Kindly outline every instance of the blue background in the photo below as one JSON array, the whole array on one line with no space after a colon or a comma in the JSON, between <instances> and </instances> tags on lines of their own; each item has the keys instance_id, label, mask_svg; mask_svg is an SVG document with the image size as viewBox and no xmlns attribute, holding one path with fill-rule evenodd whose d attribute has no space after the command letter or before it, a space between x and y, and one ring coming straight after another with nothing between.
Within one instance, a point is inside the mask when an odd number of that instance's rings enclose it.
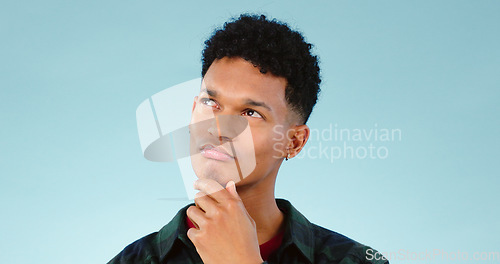
<instances>
[{"instance_id":1,"label":"blue background","mask_svg":"<svg viewBox=\"0 0 500 264\"><path fill-rule=\"evenodd\" d=\"M346 142L356 146L370 144L387 147L389 154L385 159L342 158L332 162L327 158L292 159L283 165L278 177L277 196L287 198L310 220L384 252L433 252L436 248L448 252L500 252L498 152L500 84L500 1L371 1L253 1L248 4L231 1L51 1L2 1L0 12L0 178L0 258L2 263L105 263L132 241L162 228L187 201L179 170L175 163L152 163L142 157L135 121L135 110L141 101L168 87L200 76L202 43L218 25L242 12L261 12L289 23L294 28L302 31L320 57L323 81L321 98L309 123L309 127L320 130L336 124L339 128L354 129L388 128L402 130L401 140L386 142ZM407 259L393 259L391 263L444 263L440 256L424 261L411 261ZM333 146L339 143L312 138L308 146ZM469 261L464 263L490 263L486 261Z\"/></svg>"}]
</instances>

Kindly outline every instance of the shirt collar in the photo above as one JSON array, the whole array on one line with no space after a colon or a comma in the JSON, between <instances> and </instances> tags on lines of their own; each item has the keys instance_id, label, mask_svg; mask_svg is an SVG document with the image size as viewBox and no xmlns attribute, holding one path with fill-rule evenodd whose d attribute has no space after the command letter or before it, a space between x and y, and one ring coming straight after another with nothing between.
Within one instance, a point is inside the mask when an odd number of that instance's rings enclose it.
<instances>
[{"instance_id":1,"label":"shirt collar","mask_svg":"<svg viewBox=\"0 0 500 264\"><path fill-rule=\"evenodd\" d=\"M167 255L173 247L174 243L177 239L181 241L188 246L194 246L187 236L187 228L185 220L186 216L186 212L187 208L195 204L189 204L181 209L177 213L172 220L159 231L158 240L158 251L160 254L160 259L163 260Z\"/></svg>"},{"instance_id":2,"label":"shirt collar","mask_svg":"<svg viewBox=\"0 0 500 264\"><path fill-rule=\"evenodd\" d=\"M293 207L289 201L282 199L276 199L278 207L285 215L285 232L282 244L280 248L293 244L297 247L302 254L312 263L314 263L314 236L312 230L312 224L297 210ZM172 248L176 240L178 239L188 246L194 247L192 243L187 236L186 232L187 228L185 220L186 216L186 211L188 207L195 204L189 204L180 210L170 222L159 231L158 240L158 252L160 252L160 259L164 259Z\"/></svg>"},{"instance_id":3,"label":"shirt collar","mask_svg":"<svg viewBox=\"0 0 500 264\"><path fill-rule=\"evenodd\" d=\"M294 244L299 250L310 262L310 263L314 263L314 237L312 224L296 209L293 207L289 201L282 199L276 199L277 204L280 210L284 211L285 217L285 233L282 244L282 248L289 245Z\"/></svg>"}]
</instances>

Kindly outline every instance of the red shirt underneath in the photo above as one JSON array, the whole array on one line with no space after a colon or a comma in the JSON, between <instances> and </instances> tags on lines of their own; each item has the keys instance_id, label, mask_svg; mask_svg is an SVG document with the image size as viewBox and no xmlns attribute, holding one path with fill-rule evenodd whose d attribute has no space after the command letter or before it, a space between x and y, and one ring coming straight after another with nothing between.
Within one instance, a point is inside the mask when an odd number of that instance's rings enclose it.
<instances>
[{"instance_id":1,"label":"red shirt underneath","mask_svg":"<svg viewBox=\"0 0 500 264\"><path fill-rule=\"evenodd\" d=\"M259 246L260 250L260 254L263 260L266 261L271 254L272 253L279 248L282 242L284 234L284 231L282 231L268 241L260 245ZM187 216L186 218L186 223L188 227L188 229L191 228L196 228L195 226Z\"/></svg>"}]
</instances>

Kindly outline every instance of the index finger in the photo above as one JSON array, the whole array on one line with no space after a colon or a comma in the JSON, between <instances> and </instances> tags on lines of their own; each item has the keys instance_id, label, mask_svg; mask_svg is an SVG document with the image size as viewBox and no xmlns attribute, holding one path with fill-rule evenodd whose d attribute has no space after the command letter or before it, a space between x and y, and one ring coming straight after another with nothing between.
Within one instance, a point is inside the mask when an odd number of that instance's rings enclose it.
<instances>
[{"instance_id":1,"label":"index finger","mask_svg":"<svg viewBox=\"0 0 500 264\"><path fill-rule=\"evenodd\" d=\"M224 187L214 180L210 179L198 179L194 184L194 188L208 195L218 202L222 201L222 200L231 198L231 195Z\"/></svg>"}]
</instances>

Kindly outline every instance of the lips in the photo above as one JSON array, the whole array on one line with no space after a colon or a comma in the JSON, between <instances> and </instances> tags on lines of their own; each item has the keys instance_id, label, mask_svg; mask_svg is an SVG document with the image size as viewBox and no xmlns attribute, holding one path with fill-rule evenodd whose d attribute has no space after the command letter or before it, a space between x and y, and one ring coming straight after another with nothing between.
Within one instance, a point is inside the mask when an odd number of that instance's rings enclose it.
<instances>
[{"instance_id":1,"label":"lips","mask_svg":"<svg viewBox=\"0 0 500 264\"><path fill-rule=\"evenodd\" d=\"M216 147L210 144L205 144L200 148L200 152L203 157L216 160L223 161L233 160L235 158L232 156L226 151L222 147L218 146Z\"/></svg>"}]
</instances>

